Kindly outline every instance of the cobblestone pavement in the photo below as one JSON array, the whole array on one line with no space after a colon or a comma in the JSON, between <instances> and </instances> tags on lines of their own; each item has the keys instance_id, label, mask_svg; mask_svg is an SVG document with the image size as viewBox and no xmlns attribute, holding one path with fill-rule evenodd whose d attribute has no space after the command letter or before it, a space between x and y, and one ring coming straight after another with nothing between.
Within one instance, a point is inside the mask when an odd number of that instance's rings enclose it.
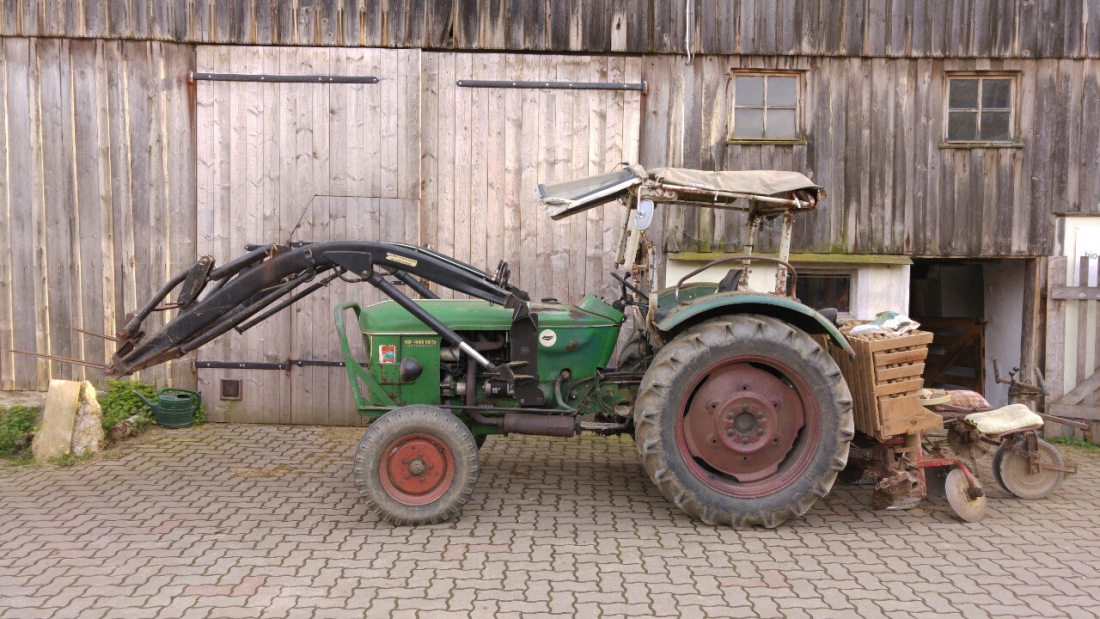
<instances>
[{"instance_id":1,"label":"cobblestone pavement","mask_svg":"<svg viewBox=\"0 0 1100 619\"><path fill-rule=\"evenodd\" d=\"M839 486L802 519L773 530L738 531L695 523L672 507L646 479L630 439L493 437L484 448L479 486L460 521L415 529L379 523L355 497L350 460L360 430L293 427L211 425L187 430L157 431L92 461L69 468L0 468L0 617L401 617L612 616L911 617L1096 616L1100 610L1100 457L1074 451L1081 470L1052 497L1038 502L1015 501L989 483L990 513L980 525L955 521L943 500L930 499L908 512L872 512L869 486Z\"/></svg>"}]
</instances>

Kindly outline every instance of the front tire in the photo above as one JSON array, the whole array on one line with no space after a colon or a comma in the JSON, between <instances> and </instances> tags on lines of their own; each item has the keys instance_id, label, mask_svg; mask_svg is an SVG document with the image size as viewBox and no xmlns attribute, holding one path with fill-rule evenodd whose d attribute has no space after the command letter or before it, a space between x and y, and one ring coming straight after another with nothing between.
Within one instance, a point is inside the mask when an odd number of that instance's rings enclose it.
<instances>
[{"instance_id":1,"label":"front tire","mask_svg":"<svg viewBox=\"0 0 1100 619\"><path fill-rule=\"evenodd\" d=\"M791 517L800 516L831 489L838 472L845 466L854 428L850 392L834 360L808 335L779 320L761 315L740 315L712 319L684 331L659 351L642 381L635 410L636 440L643 465L663 494L690 516L711 524L774 527Z\"/></svg>"},{"instance_id":2,"label":"front tire","mask_svg":"<svg viewBox=\"0 0 1100 619\"><path fill-rule=\"evenodd\" d=\"M384 520L400 525L433 524L449 520L457 516L472 494L479 474L478 447L470 430L452 414L431 406L406 406L388 412L368 427L354 455L353 476L358 493L368 506Z\"/></svg>"}]
</instances>

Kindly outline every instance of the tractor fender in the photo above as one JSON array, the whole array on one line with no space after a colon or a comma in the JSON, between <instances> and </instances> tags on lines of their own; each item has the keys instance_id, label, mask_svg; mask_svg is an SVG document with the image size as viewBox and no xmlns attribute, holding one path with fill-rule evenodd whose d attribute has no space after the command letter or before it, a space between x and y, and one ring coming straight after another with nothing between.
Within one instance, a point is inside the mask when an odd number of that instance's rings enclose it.
<instances>
[{"instance_id":1,"label":"tractor fender","mask_svg":"<svg viewBox=\"0 0 1100 619\"><path fill-rule=\"evenodd\" d=\"M694 299L690 304L676 306L664 312L652 324L666 341L682 330L711 318L734 314L757 314L773 317L788 323L810 334L828 334L836 345L851 355L855 354L850 344L833 323L816 311L803 304L788 298L771 295L747 293L721 293Z\"/></svg>"}]
</instances>

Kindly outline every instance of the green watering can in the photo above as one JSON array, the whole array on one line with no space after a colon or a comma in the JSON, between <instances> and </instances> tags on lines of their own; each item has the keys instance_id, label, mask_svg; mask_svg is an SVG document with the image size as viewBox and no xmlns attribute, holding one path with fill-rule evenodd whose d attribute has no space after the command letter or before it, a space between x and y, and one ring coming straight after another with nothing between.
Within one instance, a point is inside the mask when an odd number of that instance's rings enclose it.
<instances>
[{"instance_id":1,"label":"green watering can","mask_svg":"<svg viewBox=\"0 0 1100 619\"><path fill-rule=\"evenodd\" d=\"M135 391L138 396L154 413L157 424L166 428L179 428L190 427L193 422L193 417L201 402L201 395L198 391L180 388L164 388L159 391L155 402L147 399L139 393Z\"/></svg>"}]
</instances>

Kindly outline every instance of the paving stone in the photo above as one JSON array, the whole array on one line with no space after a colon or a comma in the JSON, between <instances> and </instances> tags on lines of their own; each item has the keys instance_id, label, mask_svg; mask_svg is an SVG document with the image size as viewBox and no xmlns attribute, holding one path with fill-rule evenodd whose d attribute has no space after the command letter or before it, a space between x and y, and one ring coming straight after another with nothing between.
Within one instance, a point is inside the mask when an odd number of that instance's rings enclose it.
<instances>
[{"instance_id":1,"label":"paving stone","mask_svg":"<svg viewBox=\"0 0 1100 619\"><path fill-rule=\"evenodd\" d=\"M669 504L645 477L631 439L493 437L482 451L482 478L461 519L428 527L396 527L382 523L358 501L349 466L358 432L304 427L210 425L169 432L155 430L148 437L68 469L44 467L0 469L0 501L6 517L0 536L0 617L407 617L750 616L770 617L991 616L1094 617L1100 605L1100 531L1092 524L1100 504L1100 457L1074 451L1079 470L1055 495L1039 502L1017 501L989 483L989 514L980 524L960 524L942 501L928 500L910 512L874 512L867 486L838 486L804 517L773 530L739 531L694 523ZM988 480L988 457L978 470Z\"/></svg>"}]
</instances>

